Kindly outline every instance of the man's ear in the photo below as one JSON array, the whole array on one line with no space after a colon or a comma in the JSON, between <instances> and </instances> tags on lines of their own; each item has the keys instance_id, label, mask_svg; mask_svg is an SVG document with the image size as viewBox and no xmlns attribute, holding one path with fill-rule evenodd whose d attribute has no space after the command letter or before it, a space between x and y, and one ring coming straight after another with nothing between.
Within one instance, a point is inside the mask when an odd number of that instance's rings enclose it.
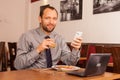
<instances>
[{"instance_id":1,"label":"man's ear","mask_svg":"<svg viewBox=\"0 0 120 80\"><path fill-rule=\"evenodd\" d=\"M41 24L41 18L42 17L38 16L38 20Z\"/></svg>"}]
</instances>

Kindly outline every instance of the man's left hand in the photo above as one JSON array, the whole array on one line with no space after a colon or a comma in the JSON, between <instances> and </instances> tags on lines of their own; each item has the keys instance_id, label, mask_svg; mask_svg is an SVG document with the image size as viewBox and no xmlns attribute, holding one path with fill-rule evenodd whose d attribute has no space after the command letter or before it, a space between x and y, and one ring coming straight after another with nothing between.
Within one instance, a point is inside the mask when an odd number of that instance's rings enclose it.
<instances>
[{"instance_id":1,"label":"man's left hand","mask_svg":"<svg viewBox=\"0 0 120 80\"><path fill-rule=\"evenodd\" d=\"M82 38L78 38L74 39L71 43L71 46L77 50L79 50L81 46L82 40Z\"/></svg>"}]
</instances>

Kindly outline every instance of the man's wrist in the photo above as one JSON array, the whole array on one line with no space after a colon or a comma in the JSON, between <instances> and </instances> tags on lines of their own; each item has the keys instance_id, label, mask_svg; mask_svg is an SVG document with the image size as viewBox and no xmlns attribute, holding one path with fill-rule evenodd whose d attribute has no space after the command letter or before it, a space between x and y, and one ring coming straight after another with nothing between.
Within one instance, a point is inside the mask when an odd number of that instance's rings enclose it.
<instances>
[{"instance_id":1,"label":"man's wrist","mask_svg":"<svg viewBox=\"0 0 120 80\"><path fill-rule=\"evenodd\" d=\"M39 48L36 49L37 53L39 53L40 54L42 50Z\"/></svg>"}]
</instances>

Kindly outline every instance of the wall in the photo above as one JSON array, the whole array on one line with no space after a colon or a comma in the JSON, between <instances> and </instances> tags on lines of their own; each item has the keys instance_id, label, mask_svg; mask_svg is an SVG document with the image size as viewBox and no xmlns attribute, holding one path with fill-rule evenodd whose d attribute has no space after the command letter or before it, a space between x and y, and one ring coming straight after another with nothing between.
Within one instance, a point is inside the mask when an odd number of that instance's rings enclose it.
<instances>
[{"instance_id":1,"label":"wall","mask_svg":"<svg viewBox=\"0 0 120 80\"><path fill-rule=\"evenodd\" d=\"M27 14L28 10L27 8L28 0L11 0L13 1L9 0L3 0L1 1L0 2L0 41L7 41L5 42L12 41L10 42L18 41L18 39L22 33L26 31L27 29Z\"/></svg>"}]
</instances>

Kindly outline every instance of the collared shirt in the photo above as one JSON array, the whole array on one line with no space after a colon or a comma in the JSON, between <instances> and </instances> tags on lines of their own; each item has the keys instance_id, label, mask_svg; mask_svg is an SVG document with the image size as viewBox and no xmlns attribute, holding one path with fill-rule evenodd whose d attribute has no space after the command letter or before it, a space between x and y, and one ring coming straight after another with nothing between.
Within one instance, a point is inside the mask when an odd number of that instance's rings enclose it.
<instances>
[{"instance_id":1,"label":"collared shirt","mask_svg":"<svg viewBox=\"0 0 120 80\"><path fill-rule=\"evenodd\" d=\"M45 51L43 51L39 54L36 50L36 49L38 46L43 40L46 35L41 29L39 26L38 28L31 30L23 34L22 35L19 40L17 44L17 55L15 60L14 63L16 69L22 69L37 68L46 68L47 66L45 54ZM53 31L49 36L50 36L50 38L54 39L56 44L56 47L55 48L51 48L52 61L53 65L56 65L60 60L64 63L68 65L76 65L76 64L80 57L80 52L75 50L76 49L71 50L73 51L71 52L64 39L63 37L62 39L62 36Z\"/></svg>"}]
</instances>

